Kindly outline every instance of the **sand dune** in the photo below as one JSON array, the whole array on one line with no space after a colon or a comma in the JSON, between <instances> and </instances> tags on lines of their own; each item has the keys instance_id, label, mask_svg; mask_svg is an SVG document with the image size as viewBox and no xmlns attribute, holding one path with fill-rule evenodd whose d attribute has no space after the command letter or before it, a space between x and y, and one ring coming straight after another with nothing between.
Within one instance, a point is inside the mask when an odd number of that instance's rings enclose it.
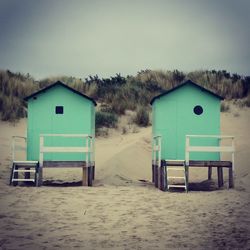
<instances>
[{"instance_id":1,"label":"sand dune","mask_svg":"<svg viewBox=\"0 0 250 250\"><path fill-rule=\"evenodd\" d=\"M211 183L206 182L207 175L206 171L199 169L190 172L192 188L188 194L180 192L161 192L150 183L151 177L151 128L141 129L138 133L121 135L116 132L107 138L98 138L96 142L96 178L94 187L83 187L78 185L81 178L81 170L66 169L62 170L45 170L45 177L49 184L40 188L28 187L8 187L8 181L10 170L10 139L13 134L25 135L26 123L25 119L15 126L0 122L0 225L0 249L131 249L250 249L250 138L249 132L250 124L250 109L237 110L232 108L230 113L222 113L222 134L236 135L236 188L230 190L224 189L218 191L215 172Z\"/></svg>"},{"instance_id":2,"label":"sand dune","mask_svg":"<svg viewBox=\"0 0 250 250\"><path fill-rule=\"evenodd\" d=\"M102 183L112 185L125 185L126 183L135 182L139 180L150 180L151 176L151 146L150 142L151 132L150 128L144 129L138 134L132 134L123 136L119 136L118 142L113 142L117 139L112 138L112 137L105 140L105 142L99 142L97 139L97 159L96 164L98 165L97 180L100 179ZM107 148L104 150L101 149L105 148L104 143L110 144L112 148ZM108 156L108 160L101 160ZM113 148L117 148L114 150Z\"/></svg>"}]
</instances>

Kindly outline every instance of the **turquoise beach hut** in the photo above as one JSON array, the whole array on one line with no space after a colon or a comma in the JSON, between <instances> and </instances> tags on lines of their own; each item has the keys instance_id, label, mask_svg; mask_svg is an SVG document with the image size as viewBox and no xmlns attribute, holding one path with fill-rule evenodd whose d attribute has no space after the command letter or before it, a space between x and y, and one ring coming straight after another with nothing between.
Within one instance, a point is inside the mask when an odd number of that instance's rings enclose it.
<instances>
[{"instance_id":1,"label":"turquoise beach hut","mask_svg":"<svg viewBox=\"0 0 250 250\"><path fill-rule=\"evenodd\" d=\"M151 103L153 111L153 136L161 136L161 159L168 160L185 160L185 143L186 135L220 135L220 102L224 99L220 96L208 90L189 80L180 85L161 94L153 98L150 103ZM190 156L190 160L220 160L220 154L216 152L191 152ZM219 138L191 138L192 145L207 146L215 146L219 145Z\"/></svg>"},{"instance_id":2,"label":"turquoise beach hut","mask_svg":"<svg viewBox=\"0 0 250 250\"><path fill-rule=\"evenodd\" d=\"M28 112L27 137L14 136L12 144L12 167L10 179L10 184L16 185L20 182L34 182L37 187L43 184L43 169L50 167L60 168L61 167L68 167L66 168L77 167L82 168L82 186L91 186L94 179L95 171L94 146L95 134L95 110L96 102L91 98L81 93L59 81L39 91L32 94L24 99L28 104ZM15 159L15 153L18 149L16 140L17 138L26 140L26 160L22 161ZM23 172L24 178L18 176Z\"/></svg>"}]
</instances>

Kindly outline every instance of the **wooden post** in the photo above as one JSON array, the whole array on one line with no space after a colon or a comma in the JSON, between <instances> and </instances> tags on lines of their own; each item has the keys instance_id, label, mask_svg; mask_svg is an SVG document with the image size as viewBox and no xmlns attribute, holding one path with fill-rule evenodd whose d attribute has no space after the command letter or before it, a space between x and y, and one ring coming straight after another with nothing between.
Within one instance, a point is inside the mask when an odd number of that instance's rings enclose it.
<instances>
[{"instance_id":1,"label":"wooden post","mask_svg":"<svg viewBox=\"0 0 250 250\"><path fill-rule=\"evenodd\" d=\"M168 169L167 163L165 160L165 184L166 186L165 190L169 191L168 188L168 174L167 167Z\"/></svg>"},{"instance_id":2,"label":"wooden post","mask_svg":"<svg viewBox=\"0 0 250 250\"><path fill-rule=\"evenodd\" d=\"M221 186L224 186L224 182L223 171L223 167L220 167L221 177Z\"/></svg>"},{"instance_id":3,"label":"wooden post","mask_svg":"<svg viewBox=\"0 0 250 250\"><path fill-rule=\"evenodd\" d=\"M167 189L167 168L165 163L164 165L164 184L165 182L164 191L168 190Z\"/></svg>"},{"instance_id":4,"label":"wooden post","mask_svg":"<svg viewBox=\"0 0 250 250\"><path fill-rule=\"evenodd\" d=\"M158 169L157 173L158 171L158 189L162 190L161 189L161 166L157 166L157 171Z\"/></svg>"},{"instance_id":5,"label":"wooden post","mask_svg":"<svg viewBox=\"0 0 250 250\"><path fill-rule=\"evenodd\" d=\"M220 182L221 184L220 175L220 171L218 166L217 168L217 172L218 184L219 189L220 187Z\"/></svg>"},{"instance_id":6,"label":"wooden post","mask_svg":"<svg viewBox=\"0 0 250 250\"><path fill-rule=\"evenodd\" d=\"M82 176L82 186L87 186L88 184L88 167L86 162L86 166L83 166L82 169L83 173Z\"/></svg>"},{"instance_id":7,"label":"wooden post","mask_svg":"<svg viewBox=\"0 0 250 250\"><path fill-rule=\"evenodd\" d=\"M38 187L39 185L39 162L38 162L35 169L35 186Z\"/></svg>"},{"instance_id":8,"label":"wooden post","mask_svg":"<svg viewBox=\"0 0 250 250\"><path fill-rule=\"evenodd\" d=\"M42 186L43 182L43 162L44 158L43 153L44 142L44 138L43 135L40 135L40 148L39 161L38 176L38 186Z\"/></svg>"},{"instance_id":9,"label":"wooden post","mask_svg":"<svg viewBox=\"0 0 250 250\"><path fill-rule=\"evenodd\" d=\"M158 188L158 178L159 180L158 175L159 177L158 169L158 165L156 165L154 169L154 176L155 180L154 184L155 182L155 187Z\"/></svg>"},{"instance_id":10,"label":"wooden post","mask_svg":"<svg viewBox=\"0 0 250 250\"><path fill-rule=\"evenodd\" d=\"M229 167L229 173L228 171L229 177L229 181L228 188L234 188L234 183L233 168L231 167Z\"/></svg>"},{"instance_id":11,"label":"wooden post","mask_svg":"<svg viewBox=\"0 0 250 250\"><path fill-rule=\"evenodd\" d=\"M94 165L92 167L92 180L96 179L95 178L95 162Z\"/></svg>"},{"instance_id":12,"label":"wooden post","mask_svg":"<svg viewBox=\"0 0 250 250\"><path fill-rule=\"evenodd\" d=\"M41 165L38 170L38 186L42 186L43 184L43 168Z\"/></svg>"},{"instance_id":13,"label":"wooden post","mask_svg":"<svg viewBox=\"0 0 250 250\"><path fill-rule=\"evenodd\" d=\"M163 171L162 165L159 169L159 188L162 192L163 188L163 184L164 186L163 181L163 173L162 169Z\"/></svg>"},{"instance_id":14,"label":"wooden post","mask_svg":"<svg viewBox=\"0 0 250 250\"><path fill-rule=\"evenodd\" d=\"M212 167L210 165L208 168L208 180L211 180L212 178Z\"/></svg>"},{"instance_id":15,"label":"wooden post","mask_svg":"<svg viewBox=\"0 0 250 250\"><path fill-rule=\"evenodd\" d=\"M219 188L223 186L223 168L221 167L217 167L218 182L218 186Z\"/></svg>"},{"instance_id":16,"label":"wooden post","mask_svg":"<svg viewBox=\"0 0 250 250\"><path fill-rule=\"evenodd\" d=\"M92 174L92 167L91 164L88 168L88 181L87 179L88 183L87 182L88 186L92 186L92 179L93 181Z\"/></svg>"},{"instance_id":17,"label":"wooden post","mask_svg":"<svg viewBox=\"0 0 250 250\"><path fill-rule=\"evenodd\" d=\"M157 174L156 175L157 165L153 165L153 170L154 178L153 176L154 180L154 185L155 183L157 179L156 180Z\"/></svg>"},{"instance_id":18,"label":"wooden post","mask_svg":"<svg viewBox=\"0 0 250 250\"><path fill-rule=\"evenodd\" d=\"M161 160L160 175L160 182L159 189L163 191L165 191L166 187L166 175L165 168L166 170L165 166L165 162L162 160Z\"/></svg>"},{"instance_id":19,"label":"wooden post","mask_svg":"<svg viewBox=\"0 0 250 250\"><path fill-rule=\"evenodd\" d=\"M189 190L189 165L186 165L186 162L184 162L185 166L184 164L185 169L185 173L186 183L186 192L190 191Z\"/></svg>"},{"instance_id":20,"label":"wooden post","mask_svg":"<svg viewBox=\"0 0 250 250\"><path fill-rule=\"evenodd\" d=\"M155 181L155 166L153 161L152 166L152 183L156 182Z\"/></svg>"}]
</instances>

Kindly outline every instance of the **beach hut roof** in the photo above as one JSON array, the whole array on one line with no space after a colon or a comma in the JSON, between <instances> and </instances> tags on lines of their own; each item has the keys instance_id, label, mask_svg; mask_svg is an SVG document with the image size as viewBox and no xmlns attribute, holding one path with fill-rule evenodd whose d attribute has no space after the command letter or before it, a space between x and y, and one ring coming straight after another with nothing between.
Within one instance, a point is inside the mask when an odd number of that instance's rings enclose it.
<instances>
[{"instance_id":1,"label":"beach hut roof","mask_svg":"<svg viewBox=\"0 0 250 250\"><path fill-rule=\"evenodd\" d=\"M25 101L27 101L31 98L35 96L43 93L52 88L57 86L61 86L71 91L76 94L89 100L96 106L97 105L94 99L91 98L72 88L60 81L59 81L55 82L55 83L48 86L32 94L24 98Z\"/></svg>"},{"instance_id":2,"label":"beach hut roof","mask_svg":"<svg viewBox=\"0 0 250 250\"><path fill-rule=\"evenodd\" d=\"M155 100L172 92L184 86L188 85L192 85L198 88L203 91L208 93L208 94L212 95L217 98L221 100L225 99L223 97L218 95L207 89L197 84L190 80L188 80L183 83L171 89L164 92L159 95L154 97L151 101L150 104L152 105Z\"/></svg>"}]
</instances>

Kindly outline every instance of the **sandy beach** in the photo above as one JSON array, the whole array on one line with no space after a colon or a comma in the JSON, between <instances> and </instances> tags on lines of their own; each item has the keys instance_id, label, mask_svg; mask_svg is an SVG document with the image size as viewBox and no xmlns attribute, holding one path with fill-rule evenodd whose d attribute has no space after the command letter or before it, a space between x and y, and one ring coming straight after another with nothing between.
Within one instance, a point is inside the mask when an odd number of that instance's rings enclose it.
<instances>
[{"instance_id":1,"label":"sandy beach","mask_svg":"<svg viewBox=\"0 0 250 250\"><path fill-rule=\"evenodd\" d=\"M155 188L151 181L151 127L141 128L135 133L123 134L119 131L113 132L106 138L100 137L96 139L96 179L93 187L84 187L80 186L81 174L81 169L52 169L44 171L45 186L39 188L23 186L12 187L8 185L10 173L11 157L11 135L26 135L26 118L15 125L0 121L0 242L0 249L121 249L250 249L250 136L249 132L250 124L250 109L244 108L240 109L233 106L229 113L221 113L221 129L223 135L234 135L236 139L236 176L234 189L227 189L227 178L225 178L225 188L218 190L216 172L214 170L212 183L207 182L207 171L203 169L190 169L190 192L162 192ZM229 156L223 155L225 159Z\"/></svg>"}]
</instances>

